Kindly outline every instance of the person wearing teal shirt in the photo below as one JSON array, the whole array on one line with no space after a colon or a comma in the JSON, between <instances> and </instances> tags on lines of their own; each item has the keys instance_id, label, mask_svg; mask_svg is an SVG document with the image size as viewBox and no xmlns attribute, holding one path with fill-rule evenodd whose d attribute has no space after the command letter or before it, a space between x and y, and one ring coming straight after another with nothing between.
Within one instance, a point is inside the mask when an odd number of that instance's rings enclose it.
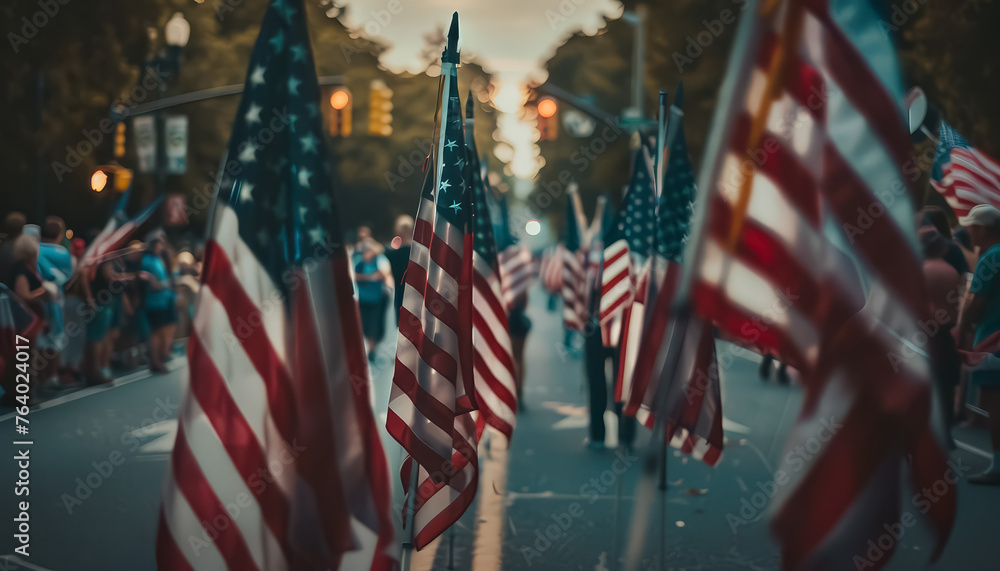
<instances>
[{"instance_id":1,"label":"person wearing teal shirt","mask_svg":"<svg viewBox=\"0 0 1000 571\"><path fill-rule=\"evenodd\" d=\"M140 277L145 283L145 303L144 307L151 331L150 368L155 373L167 373L165 362L171 347L178 318L175 299L176 295L171 286L170 276L163 258L166 246L162 238L158 237L151 240L142 259Z\"/></svg>"},{"instance_id":2,"label":"person wearing teal shirt","mask_svg":"<svg viewBox=\"0 0 1000 571\"><path fill-rule=\"evenodd\" d=\"M969 289L970 296L966 299L960 320L960 347L968 351L1000 331L1000 210L988 205L977 205L960 222L967 230L973 244L981 253ZM981 406L989 413L989 426L993 455L991 464L983 473L969 478L969 483L985 485L1000 485L1000 370L994 369L971 370L969 377L970 386L979 389Z\"/></svg>"}]
</instances>

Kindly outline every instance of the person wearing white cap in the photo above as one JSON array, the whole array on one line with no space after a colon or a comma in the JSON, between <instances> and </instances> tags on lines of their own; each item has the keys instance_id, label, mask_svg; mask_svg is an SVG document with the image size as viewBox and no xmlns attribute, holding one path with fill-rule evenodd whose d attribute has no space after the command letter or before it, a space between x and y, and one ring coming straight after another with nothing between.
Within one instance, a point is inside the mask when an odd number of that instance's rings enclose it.
<instances>
[{"instance_id":1,"label":"person wearing white cap","mask_svg":"<svg viewBox=\"0 0 1000 571\"><path fill-rule=\"evenodd\" d=\"M969 288L970 296L966 301L960 320L960 348L968 350L981 345L985 340L1000 338L1000 211L989 205L976 205L960 222L967 230L973 244L981 253ZM989 414L989 424L993 456L991 464L983 473L969 478L970 483L985 485L1000 485L1000 370L994 369L970 370L969 383L972 388L979 388L981 404Z\"/></svg>"}]
</instances>

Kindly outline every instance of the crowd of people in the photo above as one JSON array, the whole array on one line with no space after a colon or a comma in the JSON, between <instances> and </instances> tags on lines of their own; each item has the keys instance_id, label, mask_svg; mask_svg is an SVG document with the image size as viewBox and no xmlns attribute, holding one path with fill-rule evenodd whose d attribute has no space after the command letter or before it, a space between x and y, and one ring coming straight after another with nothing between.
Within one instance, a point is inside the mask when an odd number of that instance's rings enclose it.
<instances>
[{"instance_id":1,"label":"crowd of people","mask_svg":"<svg viewBox=\"0 0 1000 571\"><path fill-rule=\"evenodd\" d=\"M89 232L86 239L72 236L61 217L48 216L42 225L28 224L24 214L15 211L6 216L0 246L0 287L9 299L24 306L34 315L37 333L31 340L30 390L35 398L45 398L73 388L111 383L114 369L125 371L148 365L152 373L165 373L176 337L186 335L200 271L200 251L175 253L162 229L149 233L144 241L134 240L124 248L98 256L88 255L88 250L99 237L98 231ZM15 375L14 367L2 367L3 405L13 406Z\"/></svg>"}]
</instances>

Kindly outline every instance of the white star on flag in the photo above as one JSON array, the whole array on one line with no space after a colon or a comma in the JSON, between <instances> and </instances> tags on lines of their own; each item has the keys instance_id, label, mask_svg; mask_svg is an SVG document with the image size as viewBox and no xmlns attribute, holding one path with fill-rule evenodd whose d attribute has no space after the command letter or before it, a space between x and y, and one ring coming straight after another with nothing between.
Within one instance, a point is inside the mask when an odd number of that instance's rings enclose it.
<instances>
[{"instance_id":1,"label":"white star on flag","mask_svg":"<svg viewBox=\"0 0 1000 571\"><path fill-rule=\"evenodd\" d=\"M308 188L309 186L309 178L312 174L307 168L301 167L298 172L298 182L300 186Z\"/></svg>"},{"instance_id":2,"label":"white star on flag","mask_svg":"<svg viewBox=\"0 0 1000 571\"><path fill-rule=\"evenodd\" d=\"M252 85L263 85L265 82L264 74L266 70L265 66L261 66L257 65L254 69L250 77L250 81Z\"/></svg>"},{"instance_id":3,"label":"white star on flag","mask_svg":"<svg viewBox=\"0 0 1000 571\"><path fill-rule=\"evenodd\" d=\"M245 115L246 121L250 124L261 121L260 116L261 110L262 112L262 107L253 103L252 102L249 108Z\"/></svg>"},{"instance_id":4,"label":"white star on flag","mask_svg":"<svg viewBox=\"0 0 1000 571\"><path fill-rule=\"evenodd\" d=\"M252 199L252 192L254 188L254 184L245 182L242 186L240 192L240 202L250 202Z\"/></svg>"}]
</instances>

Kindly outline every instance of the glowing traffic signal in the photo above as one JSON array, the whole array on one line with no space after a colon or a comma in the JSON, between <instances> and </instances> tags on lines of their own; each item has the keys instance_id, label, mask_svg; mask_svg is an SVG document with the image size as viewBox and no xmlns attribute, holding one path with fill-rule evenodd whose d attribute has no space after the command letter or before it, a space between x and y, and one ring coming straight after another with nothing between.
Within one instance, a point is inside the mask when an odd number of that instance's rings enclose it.
<instances>
[{"instance_id":1,"label":"glowing traffic signal","mask_svg":"<svg viewBox=\"0 0 1000 571\"><path fill-rule=\"evenodd\" d=\"M334 89L329 98L329 132L331 136L340 137L351 135L352 115L352 99L350 90L342 86Z\"/></svg>"},{"instance_id":2,"label":"glowing traffic signal","mask_svg":"<svg viewBox=\"0 0 1000 571\"><path fill-rule=\"evenodd\" d=\"M114 144L114 157L119 158L123 157L125 154L125 136L126 126L124 122L117 123Z\"/></svg>"},{"instance_id":3,"label":"glowing traffic signal","mask_svg":"<svg viewBox=\"0 0 1000 571\"><path fill-rule=\"evenodd\" d=\"M393 105L391 99L393 92L382 80L374 80L371 82L369 106L369 135L376 136L388 136L392 134L392 113Z\"/></svg>"},{"instance_id":4,"label":"glowing traffic signal","mask_svg":"<svg viewBox=\"0 0 1000 571\"><path fill-rule=\"evenodd\" d=\"M106 188L109 178L113 176L113 189L118 192L122 192L128 189L133 179L133 171L116 164L101 165L92 175L91 180L91 188L96 192L100 193Z\"/></svg>"},{"instance_id":5,"label":"glowing traffic signal","mask_svg":"<svg viewBox=\"0 0 1000 571\"><path fill-rule=\"evenodd\" d=\"M537 128L540 135L538 140L555 140L558 133L558 122L557 117L558 107L556 101L548 96L539 100L537 104Z\"/></svg>"},{"instance_id":6,"label":"glowing traffic signal","mask_svg":"<svg viewBox=\"0 0 1000 571\"><path fill-rule=\"evenodd\" d=\"M96 192L102 192L106 185L108 178L107 174L100 170L96 170L93 174L91 178L91 188Z\"/></svg>"}]
</instances>

